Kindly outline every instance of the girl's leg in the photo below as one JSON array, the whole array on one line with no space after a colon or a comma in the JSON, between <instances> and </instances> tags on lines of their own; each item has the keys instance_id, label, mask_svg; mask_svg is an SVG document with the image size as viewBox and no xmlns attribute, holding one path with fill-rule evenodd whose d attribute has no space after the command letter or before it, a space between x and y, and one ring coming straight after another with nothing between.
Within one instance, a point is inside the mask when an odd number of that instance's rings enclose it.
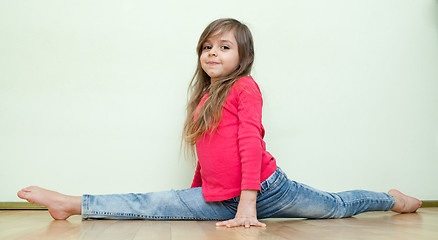
<instances>
[{"instance_id":1,"label":"girl's leg","mask_svg":"<svg viewBox=\"0 0 438 240\"><path fill-rule=\"evenodd\" d=\"M68 196L55 192L36 187L30 187L19 191L18 196L29 201L46 206L54 219L65 219L72 215L82 214L83 219L97 218L112 219L142 219L165 220L225 220L233 218L237 211L230 201L214 202L205 202L203 197L201 188L195 188L182 190L157 192L142 194L123 194L101 195L84 195L81 197Z\"/></svg>"},{"instance_id":2,"label":"girl's leg","mask_svg":"<svg viewBox=\"0 0 438 240\"><path fill-rule=\"evenodd\" d=\"M128 219L172 220L225 220L233 218L237 212L227 201L217 202L206 202L203 197L201 188L191 188L191 189L156 192L141 194L123 194L101 195L82 195L82 218L93 218Z\"/></svg>"},{"instance_id":3,"label":"girl's leg","mask_svg":"<svg viewBox=\"0 0 438 240\"><path fill-rule=\"evenodd\" d=\"M288 180L286 176L283 172L277 170L275 173L262 184L262 190L259 197L258 208L258 213L260 218L268 217L289 218L340 218L353 216L363 212L374 211L383 211L392 210L398 212L413 212L421 206L421 202L417 199L407 196L395 190L391 190L389 194L369 191L358 190L335 193L330 193L318 190L303 184Z\"/></svg>"}]
</instances>

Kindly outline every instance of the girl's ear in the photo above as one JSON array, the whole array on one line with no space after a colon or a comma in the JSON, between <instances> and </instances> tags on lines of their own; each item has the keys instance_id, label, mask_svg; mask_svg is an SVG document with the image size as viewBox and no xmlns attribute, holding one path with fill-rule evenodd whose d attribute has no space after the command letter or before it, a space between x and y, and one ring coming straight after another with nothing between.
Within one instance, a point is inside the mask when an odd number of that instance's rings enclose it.
<instances>
[{"instance_id":1,"label":"girl's ear","mask_svg":"<svg viewBox=\"0 0 438 240\"><path fill-rule=\"evenodd\" d=\"M248 59L248 64L249 64L253 63L254 59L254 55L252 54L251 53Z\"/></svg>"}]
</instances>

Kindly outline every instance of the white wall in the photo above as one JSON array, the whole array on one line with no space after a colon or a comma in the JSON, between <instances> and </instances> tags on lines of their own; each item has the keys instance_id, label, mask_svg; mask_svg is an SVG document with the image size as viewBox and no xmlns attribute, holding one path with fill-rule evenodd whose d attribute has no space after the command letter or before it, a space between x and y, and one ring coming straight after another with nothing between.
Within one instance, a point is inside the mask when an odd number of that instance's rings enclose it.
<instances>
[{"instance_id":1,"label":"white wall","mask_svg":"<svg viewBox=\"0 0 438 240\"><path fill-rule=\"evenodd\" d=\"M246 1L107 1L25 1L0 1L0 175L0 201L19 201L14 192L28 185L38 185L69 194L144 192L190 187L193 169L179 154L179 140L185 113L186 90L195 68L196 60L195 48L198 37L209 22L219 17L234 17L248 24L255 38L256 58L253 75L261 87L264 97L264 123L267 133L266 140L268 149L291 178L325 190L338 191L358 188L381 191L394 187L423 199L438 199L438 45L438 0L383 0L362 1L340 0L327 1L321 0Z\"/></svg>"}]
</instances>

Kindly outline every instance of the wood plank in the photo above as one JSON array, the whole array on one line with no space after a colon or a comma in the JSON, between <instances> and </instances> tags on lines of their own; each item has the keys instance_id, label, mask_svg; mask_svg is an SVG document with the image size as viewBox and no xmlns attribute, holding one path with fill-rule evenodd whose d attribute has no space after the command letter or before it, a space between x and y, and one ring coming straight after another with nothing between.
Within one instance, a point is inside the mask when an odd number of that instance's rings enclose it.
<instances>
[{"instance_id":1,"label":"wood plank","mask_svg":"<svg viewBox=\"0 0 438 240\"><path fill-rule=\"evenodd\" d=\"M292 219L265 219L261 221L267 224L267 228L235 228L215 227L215 221L156 221L134 220L82 220L80 216L74 216L66 220L53 220L47 211L18 210L0 211L0 239L94 239L103 239L107 240L118 239L147 239L156 240L191 239L195 240L204 239L214 240L277 239L281 240L288 239L326 239L330 240L379 239L385 240L394 239L402 240L407 239L423 240L438 239L438 208L422 208L413 214L398 214L391 212L379 212L365 213L351 218L320 220Z\"/></svg>"},{"instance_id":2,"label":"wood plank","mask_svg":"<svg viewBox=\"0 0 438 240\"><path fill-rule=\"evenodd\" d=\"M141 226L138 230L136 236L132 239L135 240L170 240L172 239L171 234L171 222L167 221L140 221L142 222Z\"/></svg>"}]
</instances>

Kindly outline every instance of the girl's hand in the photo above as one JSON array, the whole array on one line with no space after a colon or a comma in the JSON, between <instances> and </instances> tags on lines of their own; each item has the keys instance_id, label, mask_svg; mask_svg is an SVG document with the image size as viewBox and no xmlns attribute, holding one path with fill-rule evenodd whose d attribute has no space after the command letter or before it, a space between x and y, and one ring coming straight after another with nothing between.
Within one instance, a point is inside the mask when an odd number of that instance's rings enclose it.
<instances>
[{"instance_id":1,"label":"girl's hand","mask_svg":"<svg viewBox=\"0 0 438 240\"><path fill-rule=\"evenodd\" d=\"M243 226L247 228L251 226L266 227L266 224L259 222L257 218L256 202L257 198L257 190L242 190L238 207L236 215L234 219L216 223L216 226L236 227Z\"/></svg>"},{"instance_id":2,"label":"girl's hand","mask_svg":"<svg viewBox=\"0 0 438 240\"><path fill-rule=\"evenodd\" d=\"M255 217L237 217L236 215L236 218L229 220L221 222L216 223L216 226L225 226L230 228L235 227L244 226L245 228L249 228L250 226L265 227L266 227L266 224L259 222L257 218Z\"/></svg>"}]
</instances>

